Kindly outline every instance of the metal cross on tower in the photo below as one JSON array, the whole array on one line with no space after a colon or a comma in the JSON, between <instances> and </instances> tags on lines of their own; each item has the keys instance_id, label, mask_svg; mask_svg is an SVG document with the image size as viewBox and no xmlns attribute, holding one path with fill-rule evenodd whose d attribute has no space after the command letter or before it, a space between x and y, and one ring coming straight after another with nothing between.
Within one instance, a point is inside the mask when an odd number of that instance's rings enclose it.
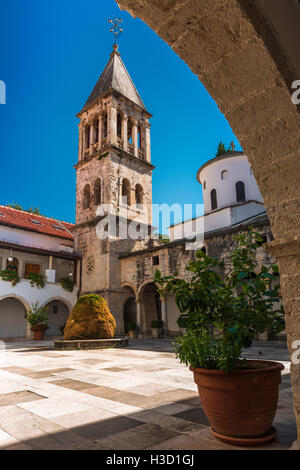
<instances>
[{"instance_id":1,"label":"metal cross on tower","mask_svg":"<svg viewBox=\"0 0 300 470\"><path fill-rule=\"evenodd\" d=\"M112 29L111 27L110 32L112 32L114 36L114 43L116 46L117 42L118 38L119 38L123 31L123 28L120 27L120 23L121 24L123 20L119 18L115 18L113 19L108 19L108 22L112 25Z\"/></svg>"}]
</instances>

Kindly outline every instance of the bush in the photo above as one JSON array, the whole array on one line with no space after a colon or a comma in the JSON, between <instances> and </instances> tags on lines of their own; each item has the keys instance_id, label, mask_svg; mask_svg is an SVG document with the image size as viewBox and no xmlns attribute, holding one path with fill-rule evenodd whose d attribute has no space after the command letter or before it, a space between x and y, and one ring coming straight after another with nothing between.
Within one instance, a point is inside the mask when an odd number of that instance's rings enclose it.
<instances>
[{"instance_id":1,"label":"bush","mask_svg":"<svg viewBox=\"0 0 300 470\"><path fill-rule=\"evenodd\" d=\"M114 337L116 329L116 322L109 310L106 302L101 296L90 294L81 297L77 302L72 311L67 321L64 331L64 340L81 339L110 339Z\"/></svg>"},{"instance_id":2,"label":"bush","mask_svg":"<svg viewBox=\"0 0 300 470\"><path fill-rule=\"evenodd\" d=\"M131 331L135 331L137 328L137 324L133 322L129 322L128 325L128 330Z\"/></svg>"},{"instance_id":3,"label":"bush","mask_svg":"<svg viewBox=\"0 0 300 470\"><path fill-rule=\"evenodd\" d=\"M21 281L20 280L20 279L17 272L15 270L7 269L0 272L0 277L1 277L3 281L11 282L13 287L14 286Z\"/></svg>"},{"instance_id":4,"label":"bush","mask_svg":"<svg viewBox=\"0 0 300 470\"><path fill-rule=\"evenodd\" d=\"M163 321L159 320L152 320L151 323L151 328L162 328L163 326Z\"/></svg>"},{"instance_id":5,"label":"bush","mask_svg":"<svg viewBox=\"0 0 300 470\"><path fill-rule=\"evenodd\" d=\"M44 276L36 273L29 273L28 276L29 281L30 279L30 283L31 287L34 287L35 284L38 288L43 288L45 287L45 283Z\"/></svg>"}]
</instances>

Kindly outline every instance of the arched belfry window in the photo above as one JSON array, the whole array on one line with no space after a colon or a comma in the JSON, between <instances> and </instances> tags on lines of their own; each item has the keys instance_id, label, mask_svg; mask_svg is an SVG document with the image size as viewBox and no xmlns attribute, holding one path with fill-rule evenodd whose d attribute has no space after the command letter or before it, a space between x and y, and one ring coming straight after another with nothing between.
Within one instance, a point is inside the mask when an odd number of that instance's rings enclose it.
<instances>
[{"instance_id":1,"label":"arched belfry window","mask_svg":"<svg viewBox=\"0 0 300 470\"><path fill-rule=\"evenodd\" d=\"M131 144L133 143L132 134L133 128L133 124L132 119L128 119L128 125L127 129L128 133L128 143Z\"/></svg>"},{"instance_id":2,"label":"arched belfry window","mask_svg":"<svg viewBox=\"0 0 300 470\"><path fill-rule=\"evenodd\" d=\"M245 202L246 200L245 190L245 186L243 182L240 181L236 183L236 194L237 202Z\"/></svg>"},{"instance_id":3,"label":"arched belfry window","mask_svg":"<svg viewBox=\"0 0 300 470\"><path fill-rule=\"evenodd\" d=\"M137 204L143 204L143 187L139 184L137 184L135 188L136 205Z\"/></svg>"},{"instance_id":4,"label":"arched belfry window","mask_svg":"<svg viewBox=\"0 0 300 470\"><path fill-rule=\"evenodd\" d=\"M142 130L140 124L138 127L138 136L137 134L138 140L138 148L141 149L142 149Z\"/></svg>"},{"instance_id":5,"label":"arched belfry window","mask_svg":"<svg viewBox=\"0 0 300 470\"><path fill-rule=\"evenodd\" d=\"M223 170L221 173L221 180L224 180L228 178L229 174L228 170Z\"/></svg>"},{"instance_id":6,"label":"arched belfry window","mask_svg":"<svg viewBox=\"0 0 300 470\"><path fill-rule=\"evenodd\" d=\"M99 123L97 118L94 122L94 143L98 143L98 137Z\"/></svg>"},{"instance_id":7,"label":"arched belfry window","mask_svg":"<svg viewBox=\"0 0 300 470\"><path fill-rule=\"evenodd\" d=\"M122 203L124 204L131 205L131 188L130 183L128 179L123 179L122 186Z\"/></svg>"},{"instance_id":8,"label":"arched belfry window","mask_svg":"<svg viewBox=\"0 0 300 470\"><path fill-rule=\"evenodd\" d=\"M213 189L210 194L211 198L211 210L213 210L217 209L218 205L217 204L217 193L215 189Z\"/></svg>"},{"instance_id":9,"label":"arched belfry window","mask_svg":"<svg viewBox=\"0 0 300 470\"><path fill-rule=\"evenodd\" d=\"M122 114L119 112L118 111L117 118L117 137L120 138L122 137Z\"/></svg>"},{"instance_id":10,"label":"arched belfry window","mask_svg":"<svg viewBox=\"0 0 300 470\"><path fill-rule=\"evenodd\" d=\"M107 137L108 127L108 121L107 112L104 111L102 114L102 137L105 138Z\"/></svg>"},{"instance_id":11,"label":"arched belfry window","mask_svg":"<svg viewBox=\"0 0 300 470\"><path fill-rule=\"evenodd\" d=\"M87 150L90 146L90 125L87 124L85 127L85 132L86 146Z\"/></svg>"},{"instance_id":12,"label":"arched belfry window","mask_svg":"<svg viewBox=\"0 0 300 470\"><path fill-rule=\"evenodd\" d=\"M101 202L101 182L99 178L95 181L94 186L94 205L99 205Z\"/></svg>"},{"instance_id":13,"label":"arched belfry window","mask_svg":"<svg viewBox=\"0 0 300 470\"><path fill-rule=\"evenodd\" d=\"M84 188L83 195L83 209L88 209L90 206L90 185L87 184Z\"/></svg>"}]
</instances>

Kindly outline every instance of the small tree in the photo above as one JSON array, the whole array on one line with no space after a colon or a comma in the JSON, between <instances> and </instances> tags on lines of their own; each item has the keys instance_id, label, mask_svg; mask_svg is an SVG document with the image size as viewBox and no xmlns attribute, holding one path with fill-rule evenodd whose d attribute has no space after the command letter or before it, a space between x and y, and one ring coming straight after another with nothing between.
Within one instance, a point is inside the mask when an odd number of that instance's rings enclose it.
<instances>
[{"instance_id":1,"label":"small tree","mask_svg":"<svg viewBox=\"0 0 300 470\"><path fill-rule=\"evenodd\" d=\"M256 249L262 241L261 237L250 228L248 234L236 237L237 245L231 254L232 272L223 279L217 271L223 268L223 264L216 259L208 256L201 251L196 252L196 260L188 262L187 269L192 275L190 282L180 279L175 276L162 277L157 269L155 276L155 281L165 293L169 292L175 295L176 303L181 313L186 314L186 332L184 336L176 339L175 344L177 355L181 362L200 368L230 371L238 367L243 348L250 347L257 334L262 333L268 329L272 329L276 334L284 330L284 312L282 306L276 307L280 300L279 284L273 286L278 274L278 265L258 267L256 261Z\"/></svg>"},{"instance_id":2,"label":"small tree","mask_svg":"<svg viewBox=\"0 0 300 470\"><path fill-rule=\"evenodd\" d=\"M221 140L218 147L218 150L216 156L220 156L226 154L226 151L225 146Z\"/></svg>"},{"instance_id":3,"label":"small tree","mask_svg":"<svg viewBox=\"0 0 300 470\"><path fill-rule=\"evenodd\" d=\"M49 307L45 307L39 306L38 302L36 302L31 304L31 310L25 313L25 317L27 321L30 325L32 331L36 331L45 330L48 328L48 313Z\"/></svg>"}]
</instances>

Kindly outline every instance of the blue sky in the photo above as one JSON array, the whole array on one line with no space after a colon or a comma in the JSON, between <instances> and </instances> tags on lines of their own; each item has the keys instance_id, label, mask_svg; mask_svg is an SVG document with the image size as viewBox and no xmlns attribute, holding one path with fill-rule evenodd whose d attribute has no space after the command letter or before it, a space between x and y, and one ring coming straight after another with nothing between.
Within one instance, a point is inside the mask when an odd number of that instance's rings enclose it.
<instances>
[{"instance_id":1,"label":"blue sky","mask_svg":"<svg viewBox=\"0 0 300 470\"><path fill-rule=\"evenodd\" d=\"M0 63L0 79L5 81L7 89L7 105L0 105L0 139L1 169L0 204L16 201L26 208L32 205L40 208L41 213L71 222L75 222L75 171L73 167L77 160L78 133L76 113L80 111L107 62L112 49L113 40L106 18L117 16L123 19L125 31L119 41L119 52L147 108L152 114L152 161L156 168L153 174L153 203L183 204L202 203L201 185L196 180L196 173L200 166L215 155L219 141L223 140L228 147L232 139L240 147L229 125L206 90L184 62L143 22L120 10L114 0L15 0L2 3L0 41L1 46Z\"/></svg>"}]
</instances>

